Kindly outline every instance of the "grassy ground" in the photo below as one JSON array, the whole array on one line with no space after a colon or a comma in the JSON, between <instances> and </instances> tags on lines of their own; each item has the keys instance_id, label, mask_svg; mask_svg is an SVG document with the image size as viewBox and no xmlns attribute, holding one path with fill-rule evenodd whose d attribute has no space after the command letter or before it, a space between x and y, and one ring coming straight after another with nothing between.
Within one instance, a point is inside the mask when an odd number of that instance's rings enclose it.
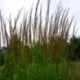
<instances>
[{"instance_id":1,"label":"grassy ground","mask_svg":"<svg viewBox=\"0 0 80 80\"><path fill-rule=\"evenodd\" d=\"M49 63L45 64L41 64L31 63L30 64L28 63L26 67L19 65L21 66L18 65L14 70L14 74L12 75L11 73L13 72L8 71L10 72L3 72L6 71L3 66L0 70L0 76L1 80L38 80L36 79L41 80L45 80L43 79L50 80L79 80L80 78L80 71L79 73L80 69L80 63L76 63L78 64L74 67L76 68L73 68L74 64L73 66L72 63L67 66L66 64L66 66L60 63L61 64L57 64L59 65L57 69L56 68L56 64ZM2 74L1 72L2 70ZM2 77L3 75L3 79Z\"/></svg>"},{"instance_id":2,"label":"grassy ground","mask_svg":"<svg viewBox=\"0 0 80 80\"><path fill-rule=\"evenodd\" d=\"M76 62L75 63L75 67L74 72L76 76L75 79L78 80L80 79L80 62L78 61Z\"/></svg>"}]
</instances>

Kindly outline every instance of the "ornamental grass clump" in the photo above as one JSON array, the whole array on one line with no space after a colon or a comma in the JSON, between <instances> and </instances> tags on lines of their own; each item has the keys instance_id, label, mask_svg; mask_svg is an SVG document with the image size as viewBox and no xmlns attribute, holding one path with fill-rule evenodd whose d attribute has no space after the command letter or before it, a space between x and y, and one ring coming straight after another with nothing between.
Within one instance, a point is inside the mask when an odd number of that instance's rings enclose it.
<instances>
[{"instance_id":1,"label":"ornamental grass clump","mask_svg":"<svg viewBox=\"0 0 80 80\"><path fill-rule=\"evenodd\" d=\"M38 1L35 8L34 17L32 17L33 11L32 12L33 6L31 8L29 16L26 13L23 17L23 21L22 19L21 23L18 23L19 18L21 14L22 9L19 11L17 16L14 21L14 24L12 24L12 20L10 16L9 20L9 24L8 27L4 19L0 13L0 48L2 42L4 46L6 46L7 49L4 56L5 56L5 61L3 69L0 70L1 71L0 74L1 74L0 79L3 80L38 80L36 79L43 80L76 80L76 78L74 75L74 73L75 63L72 64L69 60L71 54L75 53L73 49L73 53L72 53L72 49L69 49L68 44L69 33L70 31L71 25L73 21L73 16L71 20L68 19L68 16L69 10L65 9L64 11L59 5L55 13L55 15L50 15L50 0L48 0L47 5L47 9L44 17L42 17L43 15L42 7L40 4L40 0L38 0ZM72 36L75 32L75 26L73 29L73 33ZM75 45L71 46L75 49ZM39 8L40 6L40 10L38 13ZM9 27L9 29L6 28ZM19 24L21 25L18 25Z\"/></svg>"}]
</instances>

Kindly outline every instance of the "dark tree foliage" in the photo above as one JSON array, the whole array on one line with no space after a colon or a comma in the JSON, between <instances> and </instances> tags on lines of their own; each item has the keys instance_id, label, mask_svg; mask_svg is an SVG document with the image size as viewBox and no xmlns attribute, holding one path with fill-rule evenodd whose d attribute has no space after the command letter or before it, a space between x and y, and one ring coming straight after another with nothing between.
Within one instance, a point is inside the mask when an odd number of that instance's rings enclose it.
<instances>
[{"instance_id":1,"label":"dark tree foliage","mask_svg":"<svg viewBox=\"0 0 80 80\"><path fill-rule=\"evenodd\" d=\"M71 60L79 60L80 58L80 37L76 37L75 36L71 37L69 44L69 49L70 51L72 47L72 50L75 50L73 51L71 51L73 52L69 54L70 61Z\"/></svg>"},{"instance_id":2,"label":"dark tree foliage","mask_svg":"<svg viewBox=\"0 0 80 80\"><path fill-rule=\"evenodd\" d=\"M0 65L1 67L4 63L4 56L6 49L6 47L2 47L0 50Z\"/></svg>"}]
</instances>

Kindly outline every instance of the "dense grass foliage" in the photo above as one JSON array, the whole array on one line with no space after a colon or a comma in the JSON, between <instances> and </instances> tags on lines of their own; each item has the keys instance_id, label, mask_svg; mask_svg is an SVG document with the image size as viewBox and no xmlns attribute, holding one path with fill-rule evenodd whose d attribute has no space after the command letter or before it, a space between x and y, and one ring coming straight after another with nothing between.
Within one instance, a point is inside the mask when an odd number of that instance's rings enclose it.
<instances>
[{"instance_id":1,"label":"dense grass foliage","mask_svg":"<svg viewBox=\"0 0 80 80\"><path fill-rule=\"evenodd\" d=\"M29 16L25 15L24 16L22 21L18 27L18 23L17 25L21 12L21 9L19 12L15 20L14 21L14 26L12 23L11 16L9 19L9 23L8 27L2 15L0 13L0 25L1 23L0 30L0 48L1 46L1 42L2 44L7 47L3 50L3 55L1 49L0 51L0 80L78 80L80 79L79 75L78 77L75 72L76 68L76 64L75 62L71 62L69 59L74 53L76 48L75 45L68 44L68 39L71 26L73 19L72 17L71 21L69 20L68 19L68 10L62 10L60 6L59 5L54 16L53 17L53 13L50 17L49 9L50 11L50 0L48 0L47 5L47 9L45 15L45 17L42 17L42 6L38 3L40 3L40 0L38 0L38 1L35 8L34 18L32 18L32 7ZM74 34L75 32L75 27L74 25L73 32ZM39 8L38 8L40 5L40 10L38 14L38 12ZM9 27L9 29L6 28ZM71 45L70 47L68 46Z\"/></svg>"}]
</instances>

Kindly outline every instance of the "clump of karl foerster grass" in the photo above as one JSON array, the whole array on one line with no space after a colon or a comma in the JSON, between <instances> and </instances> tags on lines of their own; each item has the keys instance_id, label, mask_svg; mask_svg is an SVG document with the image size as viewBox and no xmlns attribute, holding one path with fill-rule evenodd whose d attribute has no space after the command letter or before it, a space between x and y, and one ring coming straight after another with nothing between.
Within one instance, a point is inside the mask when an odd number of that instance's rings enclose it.
<instances>
[{"instance_id":1,"label":"clump of karl foerster grass","mask_svg":"<svg viewBox=\"0 0 80 80\"><path fill-rule=\"evenodd\" d=\"M70 63L69 58L69 54L71 54L72 48L71 51L68 47L68 43L67 43L71 26L71 25L73 21L73 17L70 22L68 19L68 10L62 10L60 6L59 5L54 16L53 17L53 13L50 17L50 0L48 0L47 5L47 9L45 15L45 20L43 16L42 6L39 4L40 2L40 0L38 0L38 1L35 8L34 18L32 18L32 9L34 8L31 8L29 16L27 15L28 14L24 15L23 20L18 27L17 22L18 24L18 20L21 14L21 9L19 12L15 20L14 21L14 25L12 25L12 21L10 16L9 21L9 30L7 30L6 22L5 21L2 16L1 14L0 17L1 26L0 31L0 47L1 45L1 39L2 37L3 44L6 45L7 49L6 53L5 54L5 61L4 68L0 70L1 72L0 71L1 77L0 75L1 80L38 80L36 79L43 80L73 80L73 78L75 79L73 75L74 75L73 70L72 63ZM40 5L40 10L38 15L39 6ZM75 30L75 26L73 32L73 34ZM73 45L72 47L74 47Z\"/></svg>"}]
</instances>

